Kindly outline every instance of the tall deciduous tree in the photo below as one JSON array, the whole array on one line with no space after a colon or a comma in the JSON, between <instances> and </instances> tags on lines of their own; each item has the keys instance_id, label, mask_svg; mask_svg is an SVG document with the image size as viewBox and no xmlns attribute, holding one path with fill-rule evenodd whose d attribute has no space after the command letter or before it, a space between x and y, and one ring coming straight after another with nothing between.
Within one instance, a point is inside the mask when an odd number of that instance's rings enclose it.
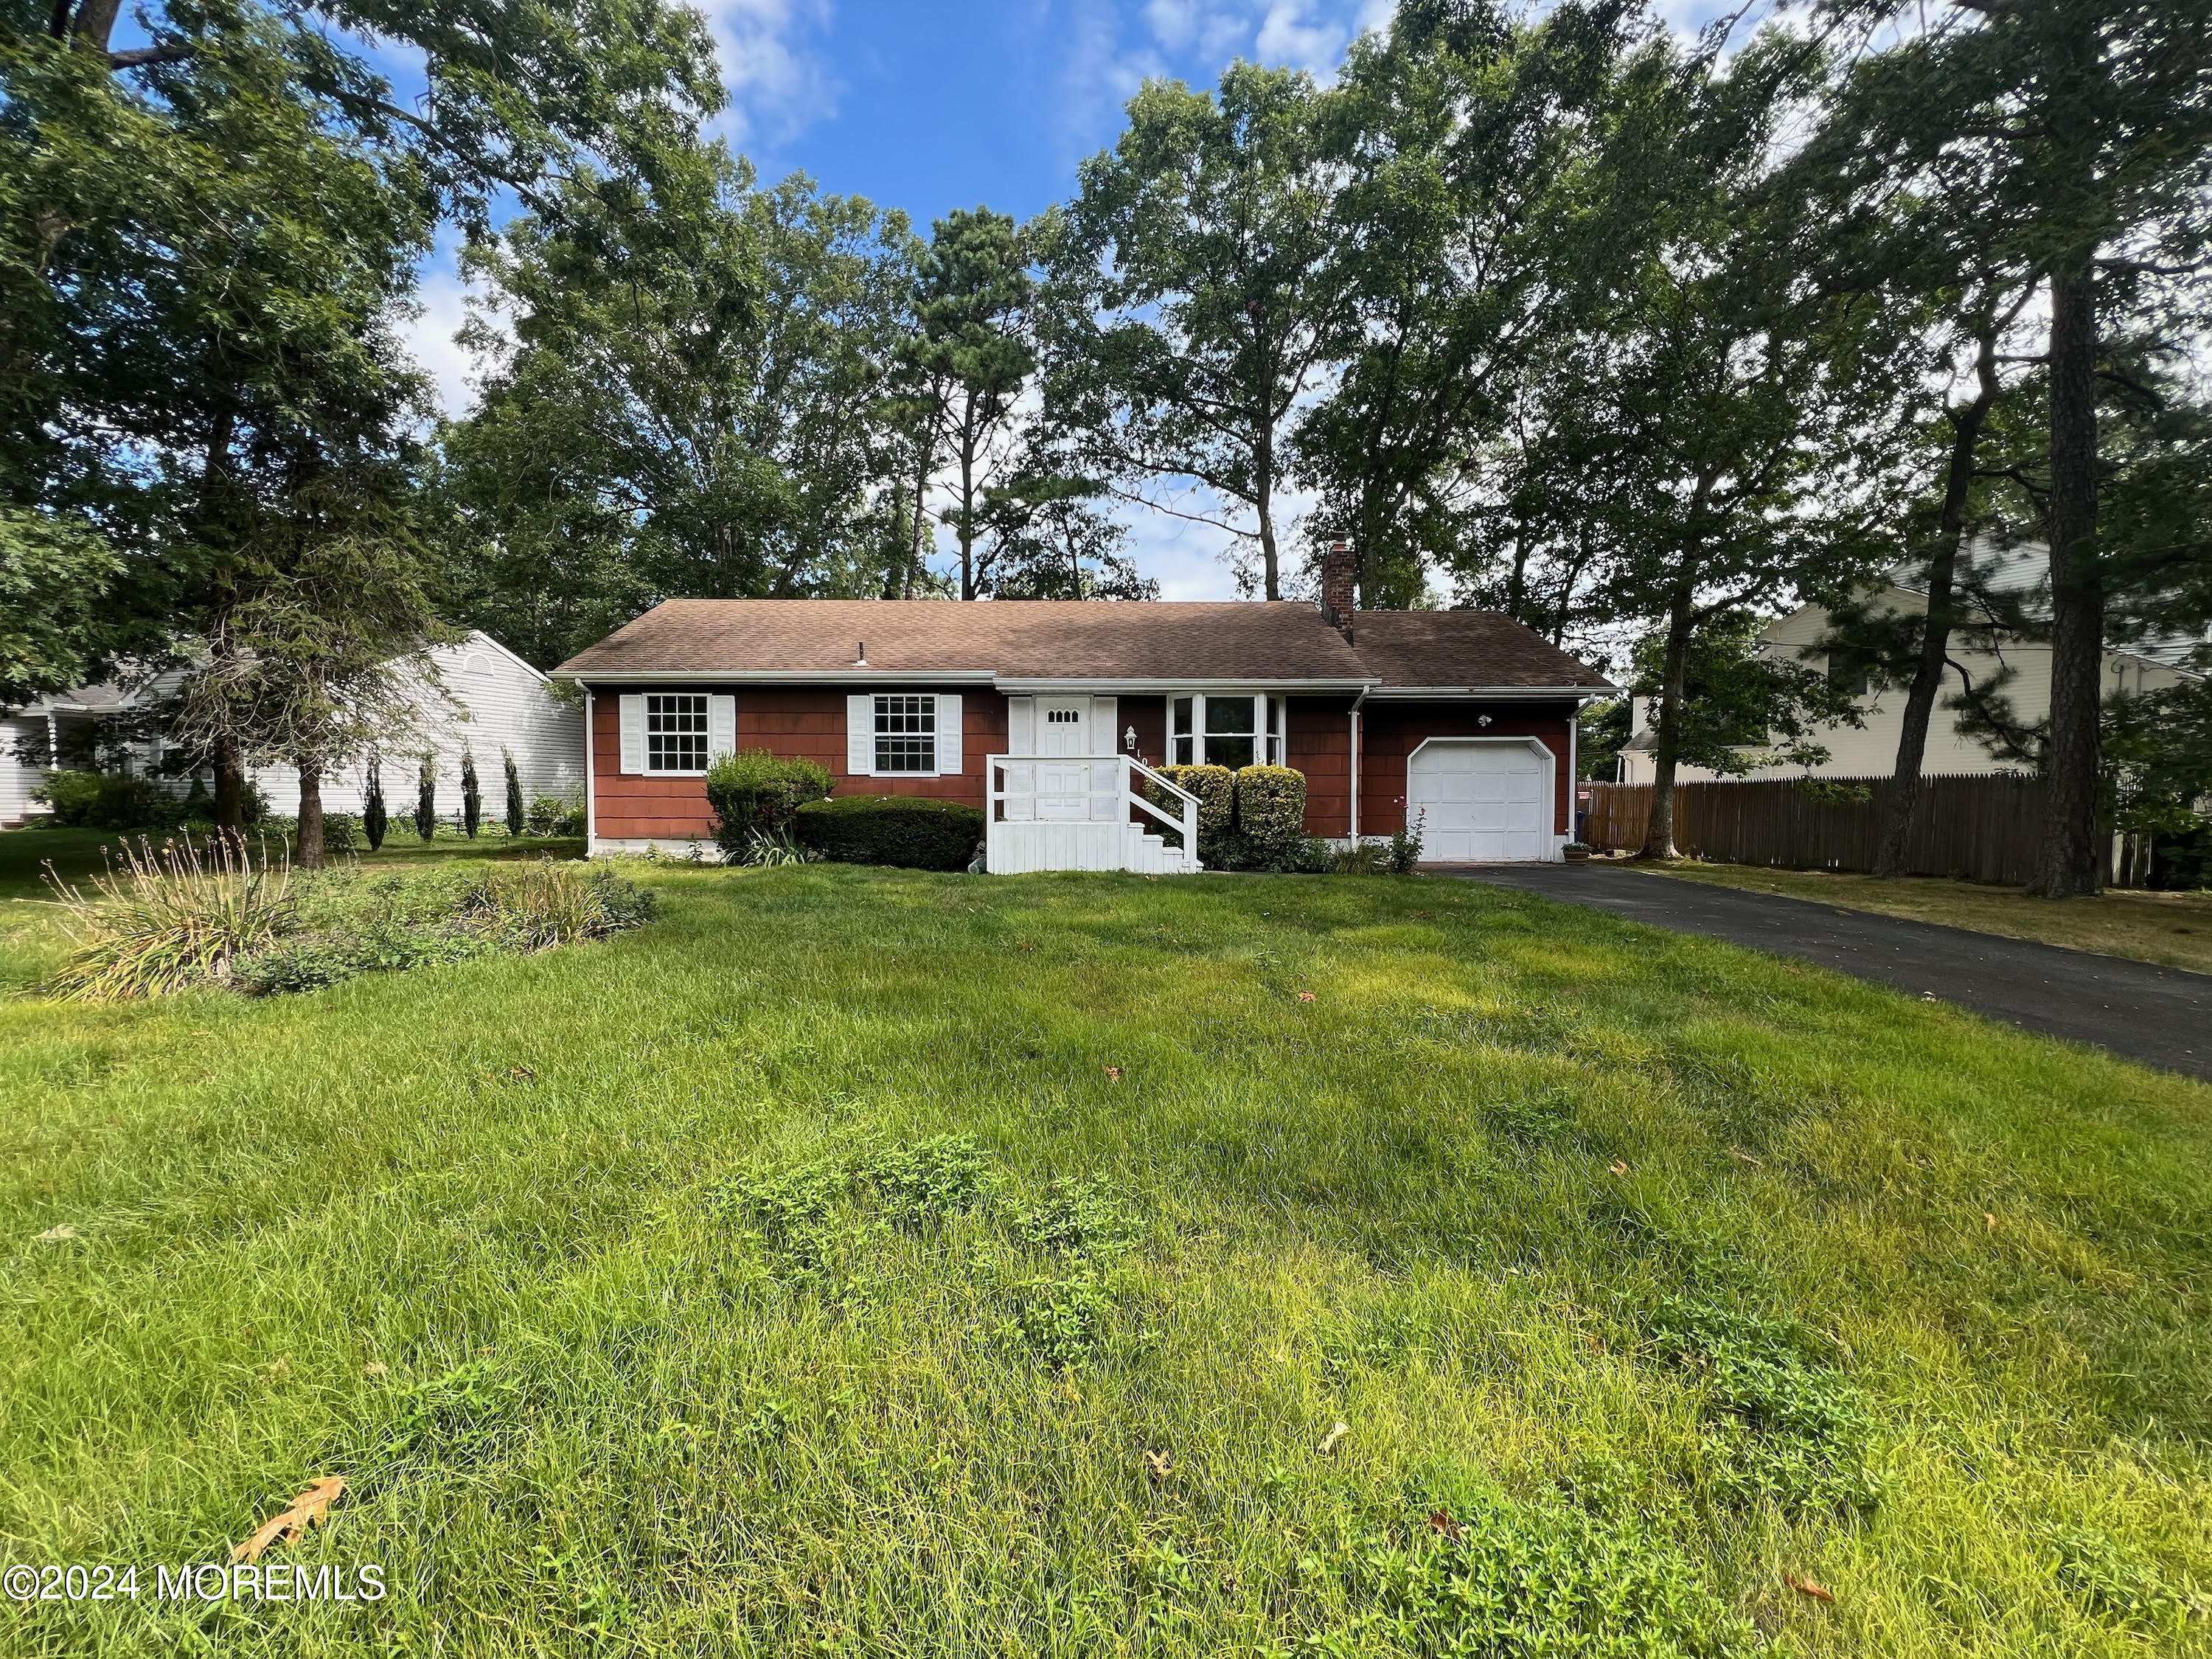
<instances>
[{"instance_id":1,"label":"tall deciduous tree","mask_svg":"<svg viewBox=\"0 0 2212 1659\"><path fill-rule=\"evenodd\" d=\"M902 563L890 501L903 459L880 413L906 313L914 249L904 220L858 198L823 196L802 176L760 190L744 165L704 153L651 196L600 181L549 222L527 216L473 258L489 295L471 337L490 364L477 408L443 433L443 493L451 507L459 621L486 628L544 667L559 661L662 597L859 596L881 592L886 571Z\"/></svg>"},{"instance_id":2,"label":"tall deciduous tree","mask_svg":"<svg viewBox=\"0 0 2212 1659\"><path fill-rule=\"evenodd\" d=\"M1590 411L1608 492L1597 520L1609 601L1623 619L1643 619L1659 635L1654 785L1645 856L1673 858L1673 788L1684 754L1689 671L1703 634L1745 611L1847 588L1895 555L1881 530L1899 486L1897 430L1925 361L1924 349L1869 295L1829 291L1808 252L1803 197L1777 184L1771 160L1778 126L1819 89L1820 58L1801 42L1768 35L1749 45L1723 68L1709 55L1683 60L1664 42L1645 48L1624 76L1606 112L1606 189L1646 222L1632 268L1589 324L1600 347L1575 359L1590 377L1572 390Z\"/></svg>"},{"instance_id":3,"label":"tall deciduous tree","mask_svg":"<svg viewBox=\"0 0 2212 1659\"><path fill-rule=\"evenodd\" d=\"M1601 288L1604 265L1622 243L1589 196L1592 110L1611 90L1623 41L1622 7L1600 0L1558 7L1535 23L1516 22L1491 4L1406 7L1391 33L1358 42L1322 115L1326 151L1344 176L1333 201L1328 358L1340 366L1333 388L1298 423L1300 474L1322 493L1325 519L1355 544L1361 601L1371 606L1417 603L1437 565L1472 588L1504 561L1526 575L1532 514L1502 510L1501 459L1527 458L1531 397L1541 398L1546 362L1573 330L1578 304ZM1505 605L1528 620L1522 583Z\"/></svg>"},{"instance_id":4,"label":"tall deciduous tree","mask_svg":"<svg viewBox=\"0 0 2212 1659\"><path fill-rule=\"evenodd\" d=\"M1322 385L1333 339L1336 285L1331 213L1341 169L1323 148L1320 93L1306 75L1238 64L1224 73L1212 96L1173 82L1148 82L1127 106L1128 125L1115 148L1084 163L1077 199L1047 221L1040 235L1050 274L1046 401L1066 423L1091 434L1091 468L1157 507L1176 480L1196 480L1226 511L1221 521L1259 552L1259 590L1269 600L1281 597L1280 494L1290 469L1286 438L1303 400Z\"/></svg>"}]
</instances>

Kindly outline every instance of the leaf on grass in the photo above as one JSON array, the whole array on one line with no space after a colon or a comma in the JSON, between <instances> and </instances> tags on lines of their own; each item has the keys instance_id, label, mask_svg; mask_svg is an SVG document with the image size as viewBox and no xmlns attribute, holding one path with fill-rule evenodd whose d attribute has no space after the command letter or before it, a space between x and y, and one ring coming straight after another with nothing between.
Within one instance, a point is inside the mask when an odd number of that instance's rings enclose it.
<instances>
[{"instance_id":1,"label":"leaf on grass","mask_svg":"<svg viewBox=\"0 0 2212 1659\"><path fill-rule=\"evenodd\" d=\"M1462 1529L1457 1522L1453 1520L1446 1510L1440 1509L1431 1512L1428 1518L1428 1524L1432 1530L1455 1540L1460 1537Z\"/></svg>"},{"instance_id":2,"label":"leaf on grass","mask_svg":"<svg viewBox=\"0 0 2212 1659\"><path fill-rule=\"evenodd\" d=\"M1608 1165L1609 1172L1617 1176L1626 1176L1629 1171L1629 1167L1625 1161L1616 1160Z\"/></svg>"},{"instance_id":3,"label":"leaf on grass","mask_svg":"<svg viewBox=\"0 0 2212 1659\"><path fill-rule=\"evenodd\" d=\"M1123 1067L1109 1065L1104 1068L1106 1075L1109 1080L1118 1081L1123 1077Z\"/></svg>"},{"instance_id":4,"label":"leaf on grass","mask_svg":"<svg viewBox=\"0 0 2212 1659\"><path fill-rule=\"evenodd\" d=\"M1998 1226L1998 1220L1995 1214L1986 1211L1983 1212L1985 1224L1985 1231L1996 1231Z\"/></svg>"},{"instance_id":5,"label":"leaf on grass","mask_svg":"<svg viewBox=\"0 0 2212 1659\"><path fill-rule=\"evenodd\" d=\"M1784 1579L1790 1588L1800 1594L1826 1604L1832 1604L1836 1599L1832 1592L1815 1580L1785 1571Z\"/></svg>"},{"instance_id":6,"label":"leaf on grass","mask_svg":"<svg viewBox=\"0 0 2212 1659\"><path fill-rule=\"evenodd\" d=\"M1734 1147L1729 1147L1727 1154L1740 1162L1753 1166L1760 1166L1763 1162L1759 1158Z\"/></svg>"},{"instance_id":7,"label":"leaf on grass","mask_svg":"<svg viewBox=\"0 0 2212 1659\"><path fill-rule=\"evenodd\" d=\"M372 1360L364 1366L364 1376L373 1378L382 1377L387 1374L388 1367L386 1363L380 1360Z\"/></svg>"},{"instance_id":8,"label":"leaf on grass","mask_svg":"<svg viewBox=\"0 0 2212 1659\"><path fill-rule=\"evenodd\" d=\"M1316 1000L1316 994L1309 991L1301 991L1297 994L1297 1000L1301 1003L1310 1004Z\"/></svg>"},{"instance_id":9,"label":"leaf on grass","mask_svg":"<svg viewBox=\"0 0 2212 1659\"><path fill-rule=\"evenodd\" d=\"M82 1237L71 1224L63 1223L56 1225L37 1235L35 1243L61 1243L73 1241Z\"/></svg>"},{"instance_id":10,"label":"leaf on grass","mask_svg":"<svg viewBox=\"0 0 2212 1659\"><path fill-rule=\"evenodd\" d=\"M1171 1459L1168 1454L1161 1450L1148 1449L1143 1454L1149 1478L1156 1484L1164 1483L1173 1472Z\"/></svg>"},{"instance_id":11,"label":"leaf on grass","mask_svg":"<svg viewBox=\"0 0 2212 1659\"><path fill-rule=\"evenodd\" d=\"M338 1499L346 1486L343 1477L332 1476L316 1481L293 1500L289 1505L231 1552L233 1562L255 1562L271 1544L284 1537L299 1538L308 1528L324 1520L331 1506Z\"/></svg>"},{"instance_id":12,"label":"leaf on grass","mask_svg":"<svg viewBox=\"0 0 2212 1659\"><path fill-rule=\"evenodd\" d=\"M534 1081L536 1074L532 1069L526 1066L517 1065L510 1068L509 1075L517 1081Z\"/></svg>"},{"instance_id":13,"label":"leaf on grass","mask_svg":"<svg viewBox=\"0 0 2212 1659\"><path fill-rule=\"evenodd\" d=\"M1339 1445L1350 1431L1350 1425L1340 1419L1333 1425L1316 1448L1318 1455L1326 1456L1334 1455Z\"/></svg>"}]
</instances>

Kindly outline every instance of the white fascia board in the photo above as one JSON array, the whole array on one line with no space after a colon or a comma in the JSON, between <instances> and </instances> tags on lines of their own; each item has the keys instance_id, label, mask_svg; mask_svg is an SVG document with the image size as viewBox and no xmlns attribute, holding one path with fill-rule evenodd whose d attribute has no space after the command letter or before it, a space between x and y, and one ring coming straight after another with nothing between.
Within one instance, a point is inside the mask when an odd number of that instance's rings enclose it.
<instances>
[{"instance_id":1,"label":"white fascia board","mask_svg":"<svg viewBox=\"0 0 2212 1659\"><path fill-rule=\"evenodd\" d=\"M667 684L765 684L843 685L876 682L890 687L919 684L993 684L996 676L989 670L889 670L876 666L836 669L781 671L637 671L562 670L555 678L599 686Z\"/></svg>"},{"instance_id":2,"label":"white fascia board","mask_svg":"<svg viewBox=\"0 0 2212 1659\"><path fill-rule=\"evenodd\" d=\"M995 683L1001 691L1018 695L1063 693L1129 694L1199 692L1285 693L1358 692L1365 683L1358 680L1255 678L999 678Z\"/></svg>"},{"instance_id":3,"label":"white fascia board","mask_svg":"<svg viewBox=\"0 0 2212 1659\"><path fill-rule=\"evenodd\" d=\"M1573 699L1578 702L1608 695L1618 695L1620 687L1609 685L1402 687L1382 685L1376 687L1370 695L1370 701L1403 700L1504 702Z\"/></svg>"}]
</instances>

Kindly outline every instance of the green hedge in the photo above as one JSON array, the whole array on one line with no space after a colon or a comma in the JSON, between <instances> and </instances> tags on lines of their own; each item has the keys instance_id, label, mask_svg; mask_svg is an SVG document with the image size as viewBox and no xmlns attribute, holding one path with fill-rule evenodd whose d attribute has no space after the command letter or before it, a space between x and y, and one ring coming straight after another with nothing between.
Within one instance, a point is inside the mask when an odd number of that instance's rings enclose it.
<instances>
[{"instance_id":1,"label":"green hedge","mask_svg":"<svg viewBox=\"0 0 2212 1659\"><path fill-rule=\"evenodd\" d=\"M1254 854L1271 860L1301 848L1304 837L1304 823L1306 796L1305 775L1293 769L1275 765L1255 765L1239 769L1235 777L1237 825Z\"/></svg>"},{"instance_id":2,"label":"green hedge","mask_svg":"<svg viewBox=\"0 0 2212 1659\"><path fill-rule=\"evenodd\" d=\"M705 793L717 818L715 840L726 854L742 854L758 836L782 837L792 833L793 815L806 803L823 800L834 787L835 778L827 768L811 759L780 757L765 750L753 750L717 757L705 776Z\"/></svg>"},{"instance_id":3,"label":"green hedge","mask_svg":"<svg viewBox=\"0 0 2212 1659\"><path fill-rule=\"evenodd\" d=\"M164 803L148 781L136 777L76 770L60 770L51 775L33 793L33 798L49 805L56 825L121 830L155 827Z\"/></svg>"},{"instance_id":4,"label":"green hedge","mask_svg":"<svg viewBox=\"0 0 2212 1659\"><path fill-rule=\"evenodd\" d=\"M965 870L985 833L985 817L979 809L962 803L921 797L853 796L841 799L814 800L797 809L792 822L799 843L829 860L937 871Z\"/></svg>"},{"instance_id":5,"label":"green hedge","mask_svg":"<svg viewBox=\"0 0 2212 1659\"><path fill-rule=\"evenodd\" d=\"M1185 765L1160 768L1161 775L1200 799L1199 824L1201 841L1229 830L1233 819L1235 772L1227 767ZM1156 789L1148 790L1154 800L1171 815L1179 817L1182 804Z\"/></svg>"}]
</instances>

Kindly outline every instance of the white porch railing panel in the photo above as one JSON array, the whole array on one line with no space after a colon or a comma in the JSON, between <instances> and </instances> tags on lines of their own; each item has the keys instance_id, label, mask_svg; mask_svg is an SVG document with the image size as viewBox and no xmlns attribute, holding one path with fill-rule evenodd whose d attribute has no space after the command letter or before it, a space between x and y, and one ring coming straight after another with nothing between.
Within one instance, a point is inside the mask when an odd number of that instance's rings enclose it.
<instances>
[{"instance_id":1,"label":"white porch railing panel","mask_svg":"<svg viewBox=\"0 0 2212 1659\"><path fill-rule=\"evenodd\" d=\"M1123 870L1151 874L1193 873L1200 868L1196 851L1199 800L1132 755L1048 757L994 755L988 757L987 861L993 873L1021 873L1054 870ZM1182 846L1170 848L1161 836L1132 817L1133 809L1178 832ZM1151 799L1144 786L1155 785L1170 800L1166 808Z\"/></svg>"}]
</instances>

